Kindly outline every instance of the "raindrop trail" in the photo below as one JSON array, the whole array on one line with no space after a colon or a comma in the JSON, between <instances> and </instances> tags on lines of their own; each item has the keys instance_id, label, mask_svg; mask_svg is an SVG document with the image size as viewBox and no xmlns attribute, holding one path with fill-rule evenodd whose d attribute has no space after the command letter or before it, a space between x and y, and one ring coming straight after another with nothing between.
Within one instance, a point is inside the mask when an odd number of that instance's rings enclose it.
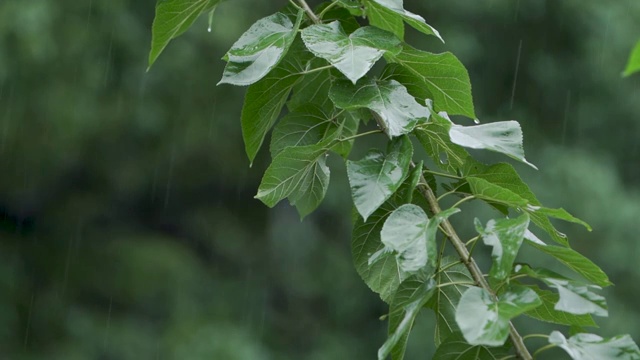
<instances>
[{"instance_id":1,"label":"raindrop trail","mask_svg":"<svg viewBox=\"0 0 640 360\"><path fill-rule=\"evenodd\" d=\"M110 298L108 314L105 332L105 336L103 342L103 354L106 354L108 343L109 338L110 322L111 318L112 308L113 297L111 295Z\"/></svg>"},{"instance_id":2,"label":"raindrop trail","mask_svg":"<svg viewBox=\"0 0 640 360\"><path fill-rule=\"evenodd\" d=\"M174 166L175 156L175 147L174 147L171 152L169 168L168 173L167 185L166 185L164 201L164 208L165 210L168 206L168 205L172 183L173 170Z\"/></svg>"},{"instance_id":3,"label":"raindrop trail","mask_svg":"<svg viewBox=\"0 0 640 360\"><path fill-rule=\"evenodd\" d=\"M109 45L105 66L103 85L106 88L107 84L109 77L112 59L112 55L113 35L113 28L110 35Z\"/></svg>"},{"instance_id":4,"label":"raindrop trail","mask_svg":"<svg viewBox=\"0 0 640 360\"><path fill-rule=\"evenodd\" d=\"M569 116L569 112L571 104L571 91L567 91L567 95L565 105L565 109L563 121L562 132L562 144L564 145L566 141L566 137L567 125Z\"/></svg>"},{"instance_id":5,"label":"raindrop trail","mask_svg":"<svg viewBox=\"0 0 640 360\"><path fill-rule=\"evenodd\" d=\"M32 293L30 301L29 309L27 319L25 334L24 342L23 346L23 350L26 350L28 344L29 334L31 322L33 305L34 301L34 294Z\"/></svg>"},{"instance_id":6,"label":"raindrop trail","mask_svg":"<svg viewBox=\"0 0 640 360\"><path fill-rule=\"evenodd\" d=\"M514 15L514 21L517 22L519 12L520 4L520 0L517 0L516 5L516 7Z\"/></svg>"},{"instance_id":7,"label":"raindrop trail","mask_svg":"<svg viewBox=\"0 0 640 360\"><path fill-rule=\"evenodd\" d=\"M513 109L515 94L519 69L520 60L521 56L522 44L523 43L522 39L520 39L517 56L515 72L514 78L511 95L510 106L510 110L512 110Z\"/></svg>"}]
</instances>

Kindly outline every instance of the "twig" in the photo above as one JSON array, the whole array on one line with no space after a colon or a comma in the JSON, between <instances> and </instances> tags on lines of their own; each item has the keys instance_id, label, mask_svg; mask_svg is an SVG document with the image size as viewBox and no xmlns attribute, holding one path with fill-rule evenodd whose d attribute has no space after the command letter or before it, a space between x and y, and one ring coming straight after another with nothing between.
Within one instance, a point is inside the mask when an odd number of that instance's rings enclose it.
<instances>
[{"instance_id":1,"label":"twig","mask_svg":"<svg viewBox=\"0 0 640 360\"><path fill-rule=\"evenodd\" d=\"M315 24L319 24L322 22L309 6L306 2L305 0L298 0L298 2L309 17Z\"/></svg>"}]
</instances>

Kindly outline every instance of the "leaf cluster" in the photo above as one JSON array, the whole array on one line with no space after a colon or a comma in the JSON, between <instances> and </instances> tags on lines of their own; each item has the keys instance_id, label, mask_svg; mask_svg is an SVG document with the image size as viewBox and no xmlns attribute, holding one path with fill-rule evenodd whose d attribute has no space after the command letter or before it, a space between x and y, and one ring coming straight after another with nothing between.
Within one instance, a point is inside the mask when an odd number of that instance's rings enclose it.
<instances>
[{"instance_id":1,"label":"leaf cluster","mask_svg":"<svg viewBox=\"0 0 640 360\"><path fill-rule=\"evenodd\" d=\"M223 58L227 63L220 83L247 86L241 121L247 158L252 163L271 131L270 150L272 157L255 197L271 208L287 198L303 218L315 210L325 197L331 177L326 157L337 156L344 160L357 216L353 226L352 247L354 266L366 284L390 306L388 340L379 348L378 359L402 359L411 329L419 312L427 309L436 313L435 359L460 359L533 358L510 320L522 315L550 323L582 328L595 325L592 316L607 316L606 300L597 292L611 282L598 266L571 248L568 238L553 227L552 218L580 224L590 230L589 225L564 210L545 207L509 163L485 164L473 159L466 149L489 150L536 168L525 159L522 130L517 120L464 126L451 120L453 114L476 120L469 76L461 62L451 53L436 54L412 47L404 41L405 25L442 40L441 35L420 16L405 9L402 0L333 0L313 9L303 0L291 3L280 12L256 21L233 45ZM572 359L640 359L640 351L628 335L605 339L581 331L567 339L559 330L545 336L550 344L537 351L560 346ZM215 10L216 0L160 0L156 8L150 65L171 40L185 31L200 14ZM500 215L484 224L473 219L478 236L463 242L449 221L466 201L481 201L497 209ZM577 278L569 278L519 259L520 248L527 246L541 251L565 265ZM357 160L349 157L354 142L364 136L385 136L387 143L386 149L373 149ZM481 242L491 248L491 268L485 275L476 264L472 250ZM421 146L429 157L414 163L414 146ZM456 196L459 200L454 206L441 210L442 199ZM378 74L371 71L378 62L385 62ZM371 120L376 124L372 130L360 130ZM365 17L369 24L362 27L356 17Z\"/></svg>"}]
</instances>

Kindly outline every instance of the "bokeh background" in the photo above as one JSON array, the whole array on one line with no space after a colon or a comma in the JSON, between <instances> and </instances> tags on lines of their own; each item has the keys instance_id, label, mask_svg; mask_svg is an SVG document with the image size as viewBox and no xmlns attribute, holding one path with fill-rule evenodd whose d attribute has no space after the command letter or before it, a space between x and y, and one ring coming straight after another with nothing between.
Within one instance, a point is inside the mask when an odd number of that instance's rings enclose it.
<instances>
[{"instance_id":1,"label":"bokeh background","mask_svg":"<svg viewBox=\"0 0 640 360\"><path fill-rule=\"evenodd\" d=\"M0 5L0 359L372 359L385 338L386 323L377 319L387 311L382 301L362 283L351 264L349 195L342 164L334 160L332 183L323 207L302 222L286 202L270 210L252 198L269 159L265 150L250 169L243 149L239 120L244 88L215 85L222 74L224 52L253 22L285 5L286 1L231 0L219 5L210 34L204 17L190 31L170 45L150 72L145 72L155 1L1 0ZM429 51L452 51L469 67L478 115L483 122L518 119L524 128L527 157L541 169L537 172L516 164L546 205L565 208L593 225L593 233L576 226L562 226L575 247L602 266L616 285L606 290L612 315L594 331L606 336L627 332L640 341L640 281L638 225L640 217L640 76L620 78L628 53L640 35L640 3L636 0L485 0L406 1L405 7L422 15L444 35L446 45L408 31L408 42ZM409 346L408 359L427 359L432 352L432 318L425 314L419 320Z\"/></svg>"}]
</instances>

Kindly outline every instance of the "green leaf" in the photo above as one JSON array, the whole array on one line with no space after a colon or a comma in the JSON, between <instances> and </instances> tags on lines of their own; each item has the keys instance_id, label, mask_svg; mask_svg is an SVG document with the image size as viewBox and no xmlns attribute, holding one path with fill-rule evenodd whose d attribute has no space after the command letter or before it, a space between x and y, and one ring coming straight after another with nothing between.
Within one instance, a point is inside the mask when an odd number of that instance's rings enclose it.
<instances>
[{"instance_id":1,"label":"green leaf","mask_svg":"<svg viewBox=\"0 0 640 360\"><path fill-rule=\"evenodd\" d=\"M324 155L330 148L329 143L333 139L329 139L320 144L286 148L279 153L267 169L255 197L263 202L266 206L273 207L284 198L289 197L291 203L297 206L301 216L305 216L316 208L324 197L329 182L329 171L324 162Z\"/></svg>"},{"instance_id":2,"label":"green leaf","mask_svg":"<svg viewBox=\"0 0 640 360\"><path fill-rule=\"evenodd\" d=\"M383 255L391 253L396 257L400 274L401 281L421 270L425 270L428 274L432 273L435 267L438 254L436 240L436 234L440 223L450 216L460 211L455 207L439 213L433 218L429 219L421 207L411 204L405 204L396 209L386 220L381 231L381 240L385 247L372 255L369 259L369 265L379 260Z\"/></svg>"},{"instance_id":3,"label":"green leaf","mask_svg":"<svg viewBox=\"0 0 640 360\"><path fill-rule=\"evenodd\" d=\"M576 315L554 309L559 300L559 295L553 292L547 290L543 290L536 286L527 286L537 293L542 302L542 305L525 313L525 315L538 320L561 325L587 327L585 326L597 327L597 325L590 314Z\"/></svg>"},{"instance_id":4,"label":"green leaf","mask_svg":"<svg viewBox=\"0 0 640 360\"><path fill-rule=\"evenodd\" d=\"M467 343L461 334L457 333L447 338L437 349L432 359L433 360L495 360L505 358L510 358L510 344L498 348L479 345L474 346Z\"/></svg>"},{"instance_id":5,"label":"green leaf","mask_svg":"<svg viewBox=\"0 0 640 360\"><path fill-rule=\"evenodd\" d=\"M452 174L458 174L466 162L470 157L466 150L450 141L449 134L450 123L447 125L447 120L443 119L440 115L432 114L432 121L415 129L414 133L421 144L427 153L440 168L445 171Z\"/></svg>"},{"instance_id":6,"label":"green leaf","mask_svg":"<svg viewBox=\"0 0 640 360\"><path fill-rule=\"evenodd\" d=\"M262 144L267 133L275 123L292 89L302 77L306 68L312 61L313 55L306 50L302 41L297 41L279 65L275 68L264 78L248 87L241 115L242 129L246 152L251 163L254 159Z\"/></svg>"},{"instance_id":7,"label":"green leaf","mask_svg":"<svg viewBox=\"0 0 640 360\"><path fill-rule=\"evenodd\" d=\"M439 345L452 334L459 331L455 318L455 312L460 298L468 286L459 284L464 283L472 283L473 280L466 267L459 260L449 257L444 257L441 261L440 268L445 270L437 272L435 277L438 287L434 295L426 305L433 310L436 316L435 333L434 338L435 346ZM446 283L456 283L456 285L439 286Z\"/></svg>"},{"instance_id":8,"label":"green leaf","mask_svg":"<svg viewBox=\"0 0 640 360\"><path fill-rule=\"evenodd\" d=\"M316 144L329 137L336 136L341 136L348 137L353 135L357 132L359 119L352 116L349 112L345 112L337 116L328 115L320 106L313 104L307 104L297 108L296 111L288 114L276 125L273 131L270 148L272 157L276 157L283 149L289 146L303 146ZM350 151L352 145L352 141L341 141L331 149L335 151L342 156L346 156Z\"/></svg>"},{"instance_id":9,"label":"green leaf","mask_svg":"<svg viewBox=\"0 0 640 360\"><path fill-rule=\"evenodd\" d=\"M504 280L510 275L513 264L523 241L524 236L529 224L529 217L526 213L514 219L508 219L490 220L484 229L479 221L476 217L475 221L476 229L481 236L485 244L493 247L492 254L493 263L490 272L491 278L495 280Z\"/></svg>"},{"instance_id":10,"label":"green leaf","mask_svg":"<svg viewBox=\"0 0 640 360\"><path fill-rule=\"evenodd\" d=\"M525 159L523 145L523 137L521 128L517 121L505 121L473 126L465 126L455 125L451 126L449 133L451 141L456 144L469 148L478 149L484 149L502 153L508 156L524 163L536 169L536 167Z\"/></svg>"},{"instance_id":11,"label":"green leaf","mask_svg":"<svg viewBox=\"0 0 640 360\"><path fill-rule=\"evenodd\" d=\"M284 57L295 39L298 29L303 18L303 12L299 11L295 24L284 14L278 13L259 20L250 27L233 45L224 58L228 62L224 70L223 76L218 84L250 85L265 77Z\"/></svg>"},{"instance_id":12,"label":"green leaf","mask_svg":"<svg viewBox=\"0 0 640 360\"><path fill-rule=\"evenodd\" d=\"M388 199L396 192L409 173L409 166L413 153L413 149L411 143L407 137L402 137L393 140L390 144L386 155L375 149L368 152L363 159L356 161L347 161L347 171L354 204L358 211L365 220Z\"/></svg>"},{"instance_id":13,"label":"green leaf","mask_svg":"<svg viewBox=\"0 0 640 360\"><path fill-rule=\"evenodd\" d=\"M627 65L623 74L623 76L629 76L635 73L636 72L640 71L640 40L635 46L630 55Z\"/></svg>"},{"instance_id":14,"label":"green leaf","mask_svg":"<svg viewBox=\"0 0 640 360\"><path fill-rule=\"evenodd\" d=\"M158 0L156 7L155 16L152 27L152 38L147 70L149 70L153 64L172 39L176 38L190 28L190 27L201 14L208 11L213 11L221 0Z\"/></svg>"},{"instance_id":15,"label":"green leaf","mask_svg":"<svg viewBox=\"0 0 640 360\"><path fill-rule=\"evenodd\" d=\"M390 138L410 133L418 122L426 122L430 116L429 109L421 105L409 94L404 86L394 80L377 82L371 79L366 79L355 85L346 80L334 82L329 94L331 99L337 107L344 109L351 110L362 108L367 108L378 114Z\"/></svg>"},{"instance_id":16,"label":"green leaf","mask_svg":"<svg viewBox=\"0 0 640 360\"><path fill-rule=\"evenodd\" d=\"M511 286L497 301L484 289L477 287L471 287L467 289L460 299L456 312L456 321L464 337L470 345L503 346L509 335L509 321L513 318L540 305L541 301L533 290L522 286Z\"/></svg>"},{"instance_id":17,"label":"green leaf","mask_svg":"<svg viewBox=\"0 0 640 360\"><path fill-rule=\"evenodd\" d=\"M346 0L343 2L337 1L341 7L334 7L325 12L322 17L323 23L328 23L334 20L338 20L347 34L349 34L361 27L357 20L354 16L362 16L362 11L357 2L351 2ZM319 13L325 10L332 3L328 2L320 4L315 13Z\"/></svg>"},{"instance_id":18,"label":"green leaf","mask_svg":"<svg viewBox=\"0 0 640 360\"><path fill-rule=\"evenodd\" d=\"M375 27L368 26L360 28L348 36L342 28L339 21L335 21L328 24L311 25L303 30L301 36L308 49L317 56L327 60L355 84L357 80L364 76L385 53L398 54L401 50L401 41L391 33Z\"/></svg>"},{"instance_id":19,"label":"green leaf","mask_svg":"<svg viewBox=\"0 0 640 360\"><path fill-rule=\"evenodd\" d=\"M492 183L480 177L467 177L466 180L470 187L472 194L478 198L490 202L495 202L516 208L525 208L528 204L528 200L523 198L517 194L507 189Z\"/></svg>"},{"instance_id":20,"label":"green leaf","mask_svg":"<svg viewBox=\"0 0 640 360\"><path fill-rule=\"evenodd\" d=\"M403 6L403 0L368 0L366 4L367 8L367 13L370 17L372 13L377 14L377 19L383 18L386 19L386 23L396 20L389 20L394 17L398 17L417 30L425 34L435 36L444 42L437 30L426 23L424 18L418 15L405 10ZM373 25L379 26L374 23Z\"/></svg>"},{"instance_id":21,"label":"green leaf","mask_svg":"<svg viewBox=\"0 0 640 360\"><path fill-rule=\"evenodd\" d=\"M515 207L519 207L524 211L528 212L532 222L545 231L551 236L553 240L563 245L569 245L566 236L555 229L548 217L549 216L557 216L561 219L579 223L586 226L588 230L592 229L585 223L571 216L562 209L555 210L541 207L541 204L528 186L524 183L515 170L510 164L500 163L487 168L469 172L468 175L476 178L480 178L500 188L490 188L493 193L500 195L493 200L499 203ZM491 202L489 189L483 189L485 197L482 198ZM523 199L527 200L529 204L524 204Z\"/></svg>"},{"instance_id":22,"label":"green leaf","mask_svg":"<svg viewBox=\"0 0 640 360\"><path fill-rule=\"evenodd\" d=\"M415 81L426 88L433 95L434 107L437 112L444 111L451 115L463 115L476 119L474 110L469 75L463 64L452 53L434 54L415 49L406 44L399 55L390 58L408 70L415 77Z\"/></svg>"},{"instance_id":23,"label":"green leaf","mask_svg":"<svg viewBox=\"0 0 640 360\"><path fill-rule=\"evenodd\" d=\"M419 280L414 277L402 283L390 306L388 338L378 352L378 360L385 360L390 353L394 360L403 358L409 334L417 315L424 305L433 295L436 288L435 283L432 278L425 282Z\"/></svg>"},{"instance_id":24,"label":"green leaf","mask_svg":"<svg viewBox=\"0 0 640 360\"><path fill-rule=\"evenodd\" d=\"M296 111L297 108L311 104L319 106L327 113L332 112L334 108L333 104L329 97L329 92L333 76L331 69L328 68L320 71L315 71L304 75L300 81L293 87L291 97L287 103L287 107L289 111ZM315 57L310 63L310 68L317 68L326 65L326 61Z\"/></svg>"},{"instance_id":25,"label":"green leaf","mask_svg":"<svg viewBox=\"0 0 640 360\"><path fill-rule=\"evenodd\" d=\"M366 2L366 14L370 24L377 27L391 32L396 35L399 39L404 40L404 35L405 31L403 18L396 13L388 10L384 7L378 6L371 2Z\"/></svg>"},{"instance_id":26,"label":"green leaf","mask_svg":"<svg viewBox=\"0 0 640 360\"><path fill-rule=\"evenodd\" d=\"M555 304L554 309L572 314L579 315L590 314L604 317L608 316L606 301L604 297L593 292L592 289L602 289L598 286L585 284L576 281L570 280L563 276L546 269L533 269L527 265L518 265L515 270L521 274L525 274L531 277L541 280L549 286L556 289L559 295L559 301Z\"/></svg>"},{"instance_id":27,"label":"green leaf","mask_svg":"<svg viewBox=\"0 0 640 360\"><path fill-rule=\"evenodd\" d=\"M582 276L590 282L603 287L608 286L612 284L604 271L589 259L572 249L568 247L545 245L534 243L530 243L530 245L543 252L553 257L575 272Z\"/></svg>"},{"instance_id":28,"label":"green leaf","mask_svg":"<svg viewBox=\"0 0 640 360\"><path fill-rule=\"evenodd\" d=\"M383 258L376 262L369 264L369 260L370 256L384 247L380 239L380 234L384 223L386 219L396 208L396 203L392 201L388 201L372 214L366 220L358 216L355 221L352 233L352 252L354 265L357 271L367 285L375 292L379 294L383 301L390 303L401 281L398 269L398 265L394 256L390 254L385 255Z\"/></svg>"},{"instance_id":29,"label":"green leaf","mask_svg":"<svg viewBox=\"0 0 640 360\"><path fill-rule=\"evenodd\" d=\"M549 337L549 343L560 347L566 351L574 360L636 360L640 359L640 350L633 340L629 335L622 335L607 339L594 334L584 333L576 334L568 339L561 333L557 331L553 331Z\"/></svg>"},{"instance_id":30,"label":"green leaf","mask_svg":"<svg viewBox=\"0 0 640 360\"><path fill-rule=\"evenodd\" d=\"M422 159L415 167L411 172L409 176L409 183L408 188L405 194L405 203L411 203L413 198L414 191L418 185L420 181L424 165Z\"/></svg>"}]
</instances>

